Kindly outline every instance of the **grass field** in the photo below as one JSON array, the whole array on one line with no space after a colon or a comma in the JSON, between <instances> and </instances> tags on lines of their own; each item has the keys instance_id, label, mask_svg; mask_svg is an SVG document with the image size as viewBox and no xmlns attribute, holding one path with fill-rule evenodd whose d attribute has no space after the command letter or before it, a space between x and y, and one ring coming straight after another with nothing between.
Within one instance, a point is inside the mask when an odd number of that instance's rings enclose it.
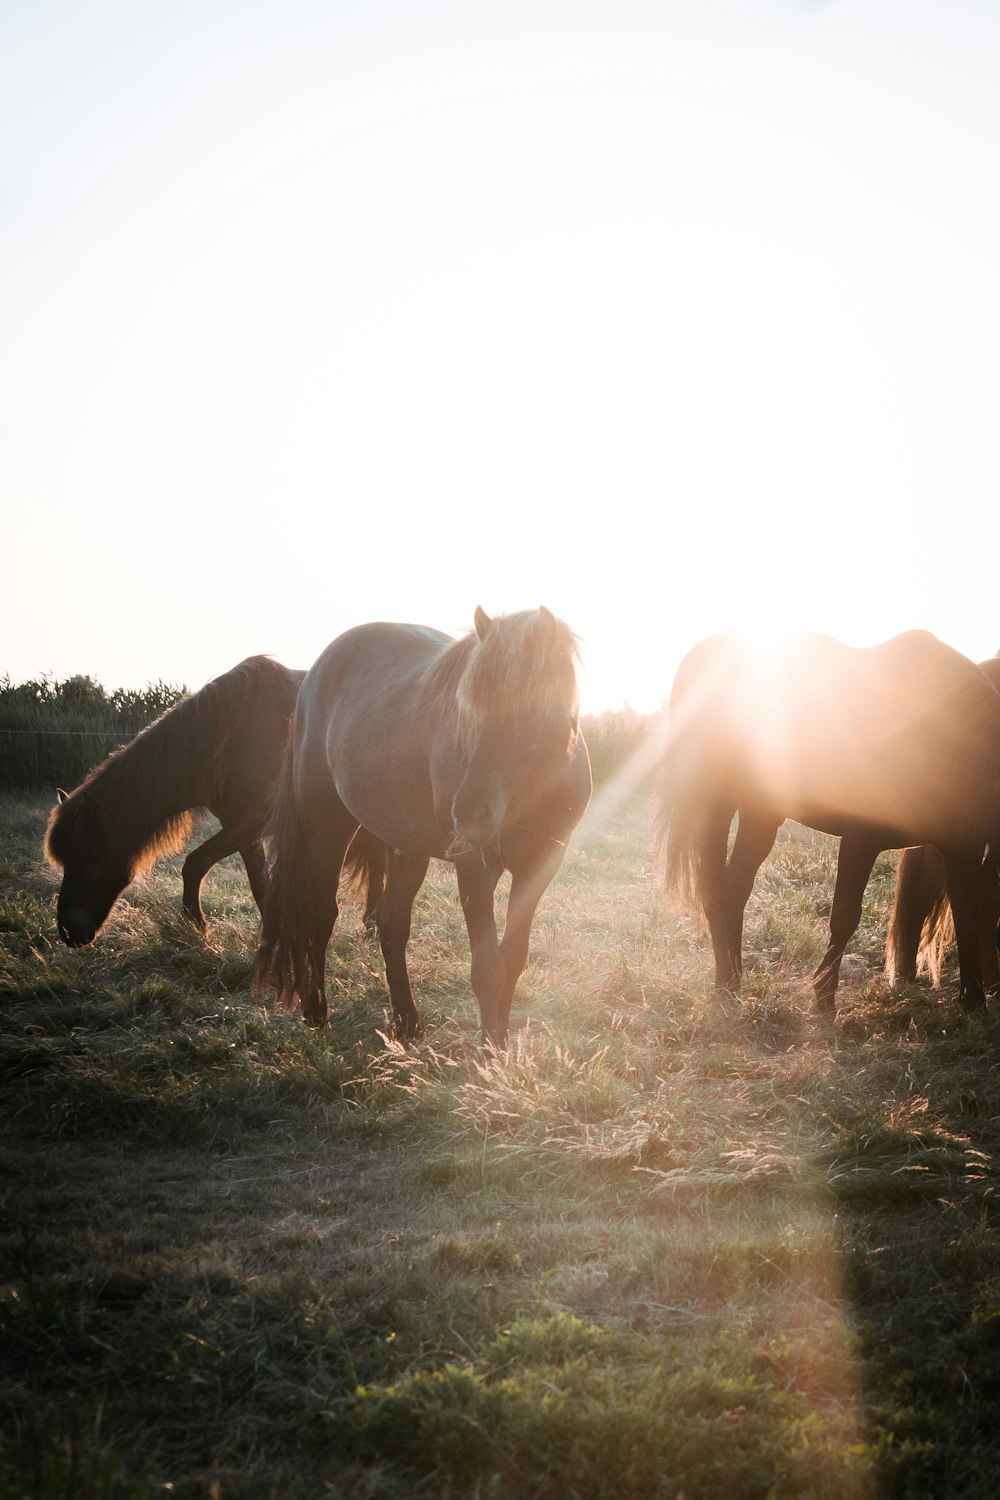
<instances>
[{"instance_id":1,"label":"grass field","mask_svg":"<svg viewBox=\"0 0 1000 1500\"><path fill-rule=\"evenodd\" d=\"M37 798L3 800L0 857L0 1497L400 1500L420 1496L514 1500L838 1497L995 1497L1000 1490L1000 1204L997 1199L1000 1101L996 1023L962 1016L951 989L888 991L880 973L893 859L879 861L832 1025L811 1015L808 974L822 950L833 876L833 841L788 828L760 878L748 913L746 997L716 996L701 922L664 905L650 856L647 805L638 793L619 806L596 801L539 911L506 1061L479 1055L464 932L450 870L437 867L419 899L410 955L427 1038L407 1052L389 1043L381 957L349 904L330 950L331 1026L320 1035L248 998L257 919L241 867L229 860L205 886L213 933L203 945L182 918L176 860L129 890L93 950L70 953L55 938L55 883L39 856L47 805Z\"/></svg>"}]
</instances>

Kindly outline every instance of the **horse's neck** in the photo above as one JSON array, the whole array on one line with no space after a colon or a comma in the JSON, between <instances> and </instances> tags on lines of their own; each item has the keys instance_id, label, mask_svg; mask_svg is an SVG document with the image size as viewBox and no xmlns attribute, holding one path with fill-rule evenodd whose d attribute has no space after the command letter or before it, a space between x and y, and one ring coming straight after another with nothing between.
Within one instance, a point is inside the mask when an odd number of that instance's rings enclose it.
<instances>
[{"instance_id":1,"label":"horse's neck","mask_svg":"<svg viewBox=\"0 0 1000 1500\"><path fill-rule=\"evenodd\" d=\"M142 854L168 830L169 845L176 846L178 836L175 825L193 808L206 804L211 794L205 777L203 785L197 785L188 759L177 753L178 746L166 747L174 753L158 754L155 741L145 741L140 737L123 749L114 761L96 773L89 790L98 806L107 837L113 826L122 847L132 857Z\"/></svg>"}]
</instances>

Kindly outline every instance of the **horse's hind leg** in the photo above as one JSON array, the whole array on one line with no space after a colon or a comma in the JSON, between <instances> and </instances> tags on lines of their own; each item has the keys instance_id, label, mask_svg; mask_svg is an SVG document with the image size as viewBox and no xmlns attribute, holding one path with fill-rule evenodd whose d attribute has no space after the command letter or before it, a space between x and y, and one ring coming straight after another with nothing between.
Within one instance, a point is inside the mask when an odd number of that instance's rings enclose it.
<instances>
[{"instance_id":1,"label":"horse's hind leg","mask_svg":"<svg viewBox=\"0 0 1000 1500\"><path fill-rule=\"evenodd\" d=\"M817 1010L833 1015L841 961L849 941L861 921L864 894L876 859L885 846L883 841L861 833L848 833L841 838L835 888L830 920L830 943L813 977Z\"/></svg>"},{"instance_id":2,"label":"horse's hind leg","mask_svg":"<svg viewBox=\"0 0 1000 1500\"><path fill-rule=\"evenodd\" d=\"M985 1006L985 997L980 952L982 902L987 878L981 858L944 854L948 898L951 905L959 958L959 1003L967 1011L979 1010Z\"/></svg>"},{"instance_id":3,"label":"horse's hind leg","mask_svg":"<svg viewBox=\"0 0 1000 1500\"><path fill-rule=\"evenodd\" d=\"M428 857L407 855L395 850L389 858L385 888L376 910L376 923L384 961L396 1034L410 1040L421 1033L419 1015L413 999L406 962L406 950L410 933L413 901L427 873L429 862Z\"/></svg>"},{"instance_id":4,"label":"horse's hind leg","mask_svg":"<svg viewBox=\"0 0 1000 1500\"><path fill-rule=\"evenodd\" d=\"M326 952L339 913L338 890L345 854L358 825L338 800L328 808L310 807L308 824L303 823L303 845L311 883L310 911L311 919L308 925L306 977L300 995L303 1019L308 1026L326 1025L328 1013L325 985Z\"/></svg>"},{"instance_id":5,"label":"horse's hind leg","mask_svg":"<svg viewBox=\"0 0 1000 1500\"><path fill-rule=\"evenodd\" d=\"M994 998L1000 995L1000 951L998 947L998 924L1000 920L1000 875L994 855L988 852L981 871L979 898L980 915L979 920L979 949L984 988L987 996Z\"/></svg>"}]
</instances>

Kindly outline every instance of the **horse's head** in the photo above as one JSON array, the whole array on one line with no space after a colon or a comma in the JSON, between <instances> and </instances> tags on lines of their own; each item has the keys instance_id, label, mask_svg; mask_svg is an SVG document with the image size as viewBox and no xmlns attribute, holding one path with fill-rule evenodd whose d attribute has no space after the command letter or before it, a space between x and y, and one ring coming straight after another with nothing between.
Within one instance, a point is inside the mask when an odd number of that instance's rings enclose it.
<instances>
[{"instance_id":1,"label":"horse's head","mask_svg":"<svg viewBox=\"0 0 1000 1500\"><path fill-rule=\"evenodd\" d=\"M107 847L99 805L90 792L80 789L70 795L58 788L58 802L50 817L45 838L45 853L51 863L62 868L63 874L57 904L57 926L63 941L70 947L88 946L96 938L118 896L133 877L132 863L121 856L111 856Z\"/></svg>"},{"instance_id":2,"label":"horse's head","mask_svg":"<svg viewBox=\"0 0 1000 1500\"><path fill-rule=\"evenodd\" d=\"M452 800L453 850L481 848L496 836L505 817L520 805L528 809L564 774L575 747L578 725L575 637L568 627L544 608L492 619L479 607L475 616L475 638L457 692L460 738L467 755L464 774Z\"/></svg>"}]
</instances>

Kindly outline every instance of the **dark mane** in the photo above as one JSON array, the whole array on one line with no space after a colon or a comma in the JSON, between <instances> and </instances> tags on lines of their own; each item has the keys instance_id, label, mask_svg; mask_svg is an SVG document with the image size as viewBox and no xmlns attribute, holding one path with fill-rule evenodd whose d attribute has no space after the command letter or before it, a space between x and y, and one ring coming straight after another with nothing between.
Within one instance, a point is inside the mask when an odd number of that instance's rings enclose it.
<instances>
[{"instance_id":1,"label":"dark mane","mask_svg":"<svg viewBox=\"0 0 1000 1500\"><path fill-rule=\"evenodd\" d=\"M227 759L227 740L249 709L257 713L263 695L271 694L286 697L290 714L300 676L267 656L251 656L170 708L126 745L111 753L52 813L45 836L44 851L51 863L63 865L97 818L104 851L130 864L133 876L162 856L179 851L191 830L192 811L212 806L219 797ZM114 817L102 816L104 798L114 798Z\"/></svg>"}]
</instances>

